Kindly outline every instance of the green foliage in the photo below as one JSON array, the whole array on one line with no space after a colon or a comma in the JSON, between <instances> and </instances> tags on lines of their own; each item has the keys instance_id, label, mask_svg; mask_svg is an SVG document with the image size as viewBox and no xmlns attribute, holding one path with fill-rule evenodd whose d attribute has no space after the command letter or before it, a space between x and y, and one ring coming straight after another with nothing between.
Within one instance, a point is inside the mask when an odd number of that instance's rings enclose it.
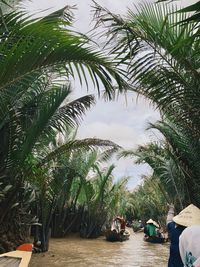
<instances>
[{"instance_id":1,"label":"green foliage","mask_svg":"<svg viewBox=\"0 0 200 267\"><path fill-rule=\"evenodd\" d=\"M190 17L180 22L183 23L187 23L191 21L199 22L200 20L200 1L197 1L197 2L191 5L185 6L187 7L182 8L179 10L177 11L180 12L190 12L188 13L194 12ZM158 3L161 2L166 2L170 0L159 0ZM197 26L198 28L198 25Z\"/></svg>"},{"instance_id":2,"label":"green foliage","mask_svg":"<svg viewBox=\"0 0 200 267\"><path fill-rule=\"evenodd\" d=\"M72 17L69 9L63 8L43 18L33 19L21 11L1 12L0 29L0 66L1 70L0 77L0 158L1 162L0 175L3 184L1 194L0 209L1 219L0 217L1 229L0 234L10 228L10 222L15 221L15 226L20 231L13 230L12 234L19 233L16 237L16 243L20 241L18 236L25 237L27 233L21 234L20 230L27 225L26 214L30 223L36 214L42 223L42 244L43 250L48 250L48 234L54 211L59 207L58 202L66 201L64 197L70 198L70 190L76 169L71 158L75 152L99 146L118 149L113 143L105 140L70 140L66 137L64 143L56 146L58 135L70 135L71 129L78 126L83 115L95 102L94 96L88 95L72 101L69 96L71 92L70 80L78 77L81 84L85 82L87 86L89 78L100 93L100 87L104 89L108 97L112 97L115 91L115 86L122 91L124 83L115 63L103 55L86 36L72 31ZM61 168L62 172L66 171L62 180L56 170L59 159L64 154L69 158L68 165ZM61 191L64 186L66 195Z\"/></svg>"},{"instance_id":3,"label":"green foliage","mask_svg":"<svg viewBox=\"0 0 200 267\"><path fill-rule=\"evenodd\" d=\"M124 18L117 16L96 4L97 16L99 23L103 23L109 27L109 32L110 38L108 43L112 48L111 52L116 54L119 64L127 68L127 76L132 86L132 90L146 97L160 110L163 121L152 126L163 134L165 141L159 146L152 144L138 148L136 152L125 152L124 155L129 155L133 154L139 157L139 162L147 163L153 168L155 178L160 180L163 191L166 191L166 199L176 203L178 210L191 202L200 207L199 186L200 186L199 173L199 163L200 159L198 155L200 135L199 112L200 106L199 97L199 86L200 82L199 67L199 41L198 34L195 34L196 22L192 21L189 23L179 23L188 20L189 14L185 13L189 9L185 9L180 12L172 5L158 4L143 4L138 8L137 13L129 10ZM197 8L198 3L190 8Z\"/></svg>"},{"instance_id":4,"label":"green foliage","mask_svg":"<svg viewBox=\"0 0 200 267\"><path fill-rule=\"evenodd\" d=\"M112 165L108 168L104 170L101 170L98 165L94 164L93 166L94 172L93 178L86 180L84 184L81 197L82 203L85 207L85 211L82 219L81 232L82 237L95 237L101 234L103 225L105 227L110 227L112 221L114 217L118 214L125 215L125 210L128 204L127 197L126 198L127 192L126 185L128 180L125 178L116 183L113 183L113 178L112 173L114 166Z\"/></svg>"},{"instance_id":5,"label":"green foliage","mask_svg":"<svg viewBox=\"0 0 200 267\"><path fill-rule=\"evenodd\" d=\"M166 200L160 189L160 185L161 185L160 181L155 176L151 178L149 177L143 177L143 183L137 188L135 190L132 194L132 201L133 205L132 210L134 217L134 219L141 220L145 222L150 218L152 218L158 222L163 225L165 225L166 207Z\"/></svg>"}]
</instances>

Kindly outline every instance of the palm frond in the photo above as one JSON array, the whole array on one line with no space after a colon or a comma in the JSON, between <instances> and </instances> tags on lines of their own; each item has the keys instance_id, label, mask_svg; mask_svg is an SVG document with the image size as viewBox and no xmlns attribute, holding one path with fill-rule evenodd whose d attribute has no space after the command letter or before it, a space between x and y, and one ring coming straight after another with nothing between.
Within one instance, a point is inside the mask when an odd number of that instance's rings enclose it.
<instances>
[{"instance_id":1,"label":"palm frond","mask_svg":"<svg viewBox=\"0 0 200 267\"><path fill-rule=\"evenodd\" d=\"M24 83L34 80L43 73L49 72L49 69L65 70L67 78L71 73L72 77L76 72L81 81L81 75L85 80L85 70L89 75L99 90L101 82L108 93L113 90L113 78L118 84L120 90L123 86L123 82L116 70L114 62L111 64L109 60L100 52L96 52L88 43L88 39L84 39L83 35L79 35L66 28L61 26L66 23L60 17L63 10L58 11L40 20L23 19L24 14L19 13L12 13L4 16L8 29L13 34L8 34L0 46L0 52L2 57L1 64L1 69L3 70L0 75L0 90L14 90L14 88L20 89ZM8 73L6 66L10 65Z\"/></svg>"},{"instance_id":2,"label":"palm frond","mask_svg":"<svg viewBox=\"0 0 200 267\"><path fill-rule=\"evenodd\" d=\"M42 161L41 164L44 164L48 162L56 157L65 153L68 151L86 149L86 148L92 150L93 150L98 147L101 148L110 147L114 147L118 148L118 145L117 145L111 141L92 138L86 138L86 139L70 141L60 147L54 151L53 151L46 156Z\"/></svg>"}]
</instances>

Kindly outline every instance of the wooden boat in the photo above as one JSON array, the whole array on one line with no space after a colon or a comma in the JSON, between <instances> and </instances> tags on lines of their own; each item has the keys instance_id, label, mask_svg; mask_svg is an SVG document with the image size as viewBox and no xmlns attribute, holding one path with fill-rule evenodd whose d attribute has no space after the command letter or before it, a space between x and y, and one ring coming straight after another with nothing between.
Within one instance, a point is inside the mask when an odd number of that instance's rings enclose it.
<instances>
[{"instance_id":1,"label":"wooden boat","mask_svg":"<svg viewBox=\"0 0 200 267\"><path fill-rule=\"evenodd\" d=\"M139 228L139 229L135 231L133 229L134 233L139 233L144 232L144 228Z\"/></svg>"},{"instance_id":2,"label":"wooden boat","mask_svg":"<svg viewBox=\"0 0 200 267\"><path fill-rule=\"evenodd\" d=\"M106 240L111 242L120 241L120 242L128 240L130 235L129 231L125 230L124 232L118 232L115 230L107 230L105 234L106 238Z\"/></svg>"},{"instance_id":3,"label":"wooden boat","mask_svg":"<svg viewBox=\"0 0 200 267\"><path fill-rule=\"evenodd\" d=\"M16 251L13 251L6 253L0 255L0 266L3 267L28 267L28 265L30 261L32 253L32 244L23 244L23 245L18 247Z\"/></svg>"},{"instance_id":4,"label":"wooden boat","mask_svg":"<svg viewBox=\"0 0 200 267\"><path fill-rule=\"evenodd\" d=\"M144 236L144 241L152 243L162 243L166 242L166 239L164 237L150 236L151 237L147 236Z\"/></svg>"}]
</instances>

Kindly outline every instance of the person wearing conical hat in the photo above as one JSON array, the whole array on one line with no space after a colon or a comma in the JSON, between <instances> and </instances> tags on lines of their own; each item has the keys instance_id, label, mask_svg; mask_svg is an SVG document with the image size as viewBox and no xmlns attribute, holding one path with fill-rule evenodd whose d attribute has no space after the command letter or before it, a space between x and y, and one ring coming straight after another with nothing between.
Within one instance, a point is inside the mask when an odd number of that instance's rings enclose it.
<instances>
[{"instance_id":1,"label":"person wearing conical hat","mask_svg":"<svg viewBox=\"0 0 200 267\"><path fill-rule=\"evenodd\" d=\"M154 220L150 219L146 222L146 225L144 231L147 236L157 236L156 225L154 224L156 224Z\"/></svg>"},{"instance_id":2,"label":"person wearing conical hat","mask_svg":"<svg viewBox=\"0 0 200 267\"><path fill-rule=\"evenodd\" d=\"M152 223L154 224L156 228L160 228L159 224L155 221Z\"/></svg>"},{"instance_id":3,"label":"person wearing conical hat","mask_svg":"<svg viewBox=\"0 0 200 267\"><path fill-rule=\"evenodd\" d=\"M170 254L168 262L168 267L184 267L184 265L181 259L179 248L179 238L186 227L193 225L200 224L200 211L197 207L192 204L191 204L181 211L178 215L174 216L174 207L172 203L170 206L169 204L169 209L167 217L167 227L171 242L170 249Z\"/></svg>"},{"instance_id":4,"label":"person wearing conical hat","mask_svg":"<svg viewBox=\"0 0 200 267\"><path fill-rule=\"evenodd\" d=\"M174 218L173 216L173 220L176 224L185 226L186 227L194 225L199 225L200 223L200 209L195 206L196 205L191 204L184 209L177 215Z\"/></svg>"}]
</instances>

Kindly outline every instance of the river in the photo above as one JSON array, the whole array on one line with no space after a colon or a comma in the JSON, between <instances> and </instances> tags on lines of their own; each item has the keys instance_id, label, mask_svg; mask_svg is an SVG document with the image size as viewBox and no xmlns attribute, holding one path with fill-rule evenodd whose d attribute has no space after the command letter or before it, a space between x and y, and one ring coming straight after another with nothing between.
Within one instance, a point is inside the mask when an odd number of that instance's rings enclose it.
<instances>
[{"instance_id":1,"label":"river","mask_svg":"<svg viewBox=\"0 0 200 267\"><path fill-rule=\"evenodd\" d=\"M127 267L131 266L144 267L167 267L167 261L169 248L169 244L151 244L143 241L143 233L131 233L130 240L123 242L107 242L103 236L97 239L81 239L76 236L72 236L62 239L51 239L49 251L47 253L33 254L30 265L30 267L57 267L86 266L97 267L110 266L108 267L116 266Z\"/></svg>"}]
</instances>

